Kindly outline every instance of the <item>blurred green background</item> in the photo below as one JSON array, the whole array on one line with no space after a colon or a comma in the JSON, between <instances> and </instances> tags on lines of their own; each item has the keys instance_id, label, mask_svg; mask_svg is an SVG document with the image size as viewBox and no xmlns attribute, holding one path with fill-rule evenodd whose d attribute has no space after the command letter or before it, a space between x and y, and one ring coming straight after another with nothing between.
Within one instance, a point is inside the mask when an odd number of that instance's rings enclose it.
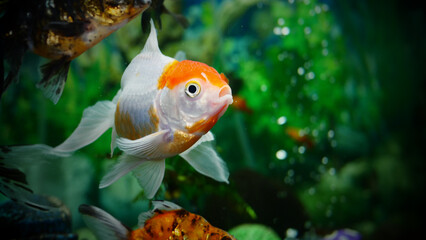
<instances>
[{"instance_id":1,"label":"blurred green background","mask_svg":"<svg viewBox=\"0 0 426 240\"><path fill-rule=\"evenodd\" d=\"M189 211L202 215L215 226L229 230L241 239L251 239L258 234L269 234L267 239L318 239L338 229L350 228L359 232L364 239L400 239L421 231L423 215L419 214L425 206L425 166L424 155L425 133L425 19L424 10L413 3L402 1L332 0L166 0L165 4L172 12L181 13L191 23L186 30L169 15L162 15L162 28L158 33L160 48L165 55L173 56L179 51L185 52L188 59L203 62L214 67L228 77L236 101L212 130L216 137L216 148L230 169L230 185L218 183L199 174L179 157L168 159L164 182L155 199L171 200ZM26 55L18 83L11 86L2 97L0 112L0 145L44 143L55 147L71 134L80 121L83 110L100 100L111 99L119 89L121 76L128 63L142 48L147 35L141 32L140 16L73 61L64 92L57 106L44 98L35 85L41 78L39 67L45 60L30 53ZM28 166L31 171L28 179L32 188L37 192L56 196L66 203L73 215L73 228L79 233L84 226L77 211L79 203L98 205L129 226L136 226L138 214L148 209L150 203L141 197L141 189L130 174L106 189L98 190L98 182L117 157L109 158L110 130L99 139L70 158L53 164ZM260 232L249 238L241 227Z\"/></svg>"}]
</instances>

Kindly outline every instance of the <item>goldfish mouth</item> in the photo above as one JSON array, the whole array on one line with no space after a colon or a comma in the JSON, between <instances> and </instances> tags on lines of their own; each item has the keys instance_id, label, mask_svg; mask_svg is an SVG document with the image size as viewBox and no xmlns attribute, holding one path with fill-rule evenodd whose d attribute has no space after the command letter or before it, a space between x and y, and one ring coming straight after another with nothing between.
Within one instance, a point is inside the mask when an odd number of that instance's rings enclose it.
<instances>
[{"instance_id":1,"label":"goldfish mouth","mask_svg":"<svg viewBox=\"0 0 426 240\"><path fill-rule=\"evenodd\" d=\"M231 89L228 85L226 85L222 87L219 92L219 98L217 102L215 103L222 107L219 108L215 115L219 118L224 114L230 104L232 104L233 100Z\"/></svg>"},{"instance_id":2,"label":"goldfish mouth","mask_svg":"<svg viewBox=\"0 0 426 240\"><path fill-rule=\"evenodd\" d=\"M227 85L226 85L222 87L219 92L219 99L217 103L222 104L228 105L232 104L233 101L231 88Z\"/></svg>"}]
</instances>

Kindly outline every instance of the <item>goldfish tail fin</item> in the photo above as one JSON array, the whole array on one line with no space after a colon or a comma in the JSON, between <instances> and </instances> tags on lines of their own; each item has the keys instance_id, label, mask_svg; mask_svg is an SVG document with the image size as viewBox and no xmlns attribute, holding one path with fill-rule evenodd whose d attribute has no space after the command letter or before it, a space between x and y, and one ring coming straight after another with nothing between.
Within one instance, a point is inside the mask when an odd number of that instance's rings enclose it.
<instances>
[{"instance_id":1,"label":"goldfish tail fin","mask_svg":"<svg viewBox=\"0 0 426 240\"><path fill-rule=\"evenodd\" d=\"M48 211L51 207L41 204L35 200L36 198L33 192L28 185L25 174L18 169L6 166L2 163L0 163L0 170L1 174L0 179L0 192L5 196L13 201L36 210L41 211Z\"/></svg>"},{"instance_id":2,"label":"goldfish tail fin","mask_svg":"<svg viewBox=\"0 0 426 240\"><path fill-rule=\"evenodd\" d=\"M79 124L72 134L61 144L55 148L55 150L65 152L73 152L91 143L97 139L106 131L114 125L114 116L116 108L116 104L111 101L99 101L94 105L85 109L83 113L83 116Z\"/></svg>"},{"instance_id":3,"label":"goldfish tail fin","mask_svg":"<svg viewBox=\"0 0 426 240\"><path fill-rule=\"evenodd\" d=\"M220 157L214 149L213 144L214 138L213 133L209 132L204 135L192 146L184 152L179 155L186 160L193 168L202 174L221 182L225 182L228 183L229 172L227 168L226 164Z\"/></svg>"},{"instance_id":4,"label":"goldfish tail fin","mask_svg":"<svg viewBox=\"0 0 426 240\"><path fill-rule=\"evenodd\" d=\"M41 89L45 97L51 100L55 104L57 103L62 93L67 77L70 65L70 60L66 58L60 58L62 59L55 60L43 65L41 68L43 76L42 80L36 86Z\"/></svg>"},{"instance_id":5,"label":"goldfish tail fin","mask_svg":"<svg viewBox=\"0 0 426 240\"><path fill-rule=\"evenodd\" d=\"M36 210L46 211L53 208L37 201L38 197L36 196L28 185L25 173L21 169L27 166L40 163L59 158L69 156L69 153L65 153L56 151L51 147L43 144L39 144L35 145L6 147L2 146L0 150L0 193L12 200L23 205L30 207Z\"/></svg>"},{"instance_id":6,"label":"goldfish tail fin","mask_svg":"<svg viewBox=\"0 0 426 240\"><path fill-rule=\"evenodd\" d=\"M108 213L101 209L94 206L86 205L84 204L79 206L79 212L83 215L83 219L86 224L93 232L98 239L107 240L125 240L129 239L129 235L131 230L123 224Z\"/></svg>"},{"instance_id":7,"label":"goldfish tail fin","mask_svg":"<svg viewBox=\"0 0 426 240\"><path fill-rule=\"evenodd\" d=\"M149 211L141 213L138 217L138 226L143 227L145 223L148 219L152 218L157 210L166 211L177 210L182 209L180 206L174 203L168 201L160 200L158 201L152 201L153 205L153 209Z\"/></svg>"},{"instance_id":8,"label":"goldfish tail fin","mask_svg":"<svg viewBox=\"0 0 426 240\"><path fill-rule=\"evenodd\" d=\"M138 157L126 154L122 154L119 159L119 162L113 166L111 170L102 178L99 188L104 188L110 185L116 181L123 176L132 171L137 180L144 190L144 195L149 199L153 198L155 194L158 190L160 186L164 176L165 166L165 160L145 160Z\"/></svg>"},{"instance_id":9,"label":"goldfish tail fin","mask_svg":"<svg viewBox=\"0 0 426 240\"><path fill-rule=\"evenodd\" d=\"M101 180L99 187L99 188L103 188L107 187L116 181L120 178L128 173L134 169L141 164L143 160L137 157L125 154L124 154L119 157L117 165L116 163Z\"/></svg>"}]
</instances>

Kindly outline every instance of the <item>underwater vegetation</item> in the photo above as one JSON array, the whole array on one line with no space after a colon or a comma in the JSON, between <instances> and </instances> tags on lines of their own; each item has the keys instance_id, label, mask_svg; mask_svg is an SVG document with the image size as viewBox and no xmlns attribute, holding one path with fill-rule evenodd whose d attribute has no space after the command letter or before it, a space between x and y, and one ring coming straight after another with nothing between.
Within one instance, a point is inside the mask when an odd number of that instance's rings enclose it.
<instances>
[{"instance_id":1,"label":"underwater vegetation","mask_svg":"<svg viewBox=\"0 0 426 240\"><path fill-rule=\"evenodd\" d=\"M424 205L425 176L424 147L426 130L424 124L426 119L424 91L424 9L401 1L267 0L230 0L182 1L164 0L165 8L177 15L165 14L161 16L161 27L158 31L158 43L163 54L172 57L184 51L186 59L202 62L225 74L229 80L234 102L212 129L216 140L215 149L229 167L229 184L217 182L200 174L178 156L166 161L164 179L153 199L170 201L193 213L204 217L212 225L228 232L237 239L251 239L266 236L270 239L334 239L343 234L365 239L404 239L419 233L423 217L420 213ZM34 86L43 78L39 68L46 60L30 52L26 53L20 69L19 81L11 84L3 94L0 104L0 145L24 145L40 143L56 146L69 136L80 122L83 110L101 100L113 98L119 89L124 70L143 47L148 34L142 32L141 21L143 15L136 18L73 60L61 98L55 106ZM58 197L71 212L72 233L83 239L95 239L84 223L78 209L82 203L97 206L136 230L138 215L154 207L132 175L126 175L107 188L97 189L101 179L117 161L118 156L110 157L111 129L94 142L69 158L42 164L28 164L23 167L28 184L35 193ZM188 28L177 21L182 15L188 20ZM163 11L149 8L153 16Z\"/></svg>"}]
</instances>

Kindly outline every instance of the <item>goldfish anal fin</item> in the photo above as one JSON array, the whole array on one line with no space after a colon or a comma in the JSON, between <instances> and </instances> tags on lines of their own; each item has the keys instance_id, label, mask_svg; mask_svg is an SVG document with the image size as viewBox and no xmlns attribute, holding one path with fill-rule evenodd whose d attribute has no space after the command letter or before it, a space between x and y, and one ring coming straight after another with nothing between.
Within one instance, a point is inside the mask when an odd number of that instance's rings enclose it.
<instances>
[{"instance_id":1,"label":"goldfish anal fin","mask_svg":"<svg viewBox=\"0 0 426 240\"><path fill-rule=\"evenodd\" d=\"M222 160L214 149L212 144L214 139L213 134L210 132L204 135L192 146L184 152L179 155L186 160L194 169L203 174L218 181L228 183L229 172L227 168L226 163Z\"/></svg>"},{"instance_id":2,"label":"goldfish anal fin","mask_svg":"<svg viewBox=\"0 0 426 240\"><path fill-rule=\"evenodd\" d=\"M113 166L102 179L100 183L99 188L103 188L107 187L116 181L120 178L128 173L141 164L144 160L141 159L137 157L125 154L123 154L118 158L118 163Z\"/></svg>"},{"instance_id":3,"label":"goldfish anal fin","mask_svg":"<svg viewBox=\"0 0 426 240\"><path fill-rule=\"evenodd\" d=\"M146 198L150 199L154 197L160 186L164 177L165 167L165 160L164 159L160 160L155 160L145 161L133 170L133 174L137 179L139 183L144 190L144 194Z\"/></svg>"},{"instance_id":4,"label":"goldfish anal fin","mask_svg":"<svg viewBox=\"0 0 426 240\"><path fill-rule=\"evenodd\" d=\"M36 86L41 89L45 97L49 99L55 104L57 103L63 91L64 86L67 79L68 72L70 65L71 61L65 57L58 60L52 61L46 64L41 67L43 76L42 80Z\"/></svg>"},{"instance_id":5,"label":"goldfish anal fin","mask_svg":"<svg viewBox=\"0 0 426 240\"><path fill-rule=\"evenodd\" d=\"M144 190L144 194L147 198L151 199L155 194L160 186L164 175L165 167L165 163L164 159L160 160L145 160L138 157L126 154L122 154L119 159L119 162L113 166L113 167L102 179L99 187L102 188L109 186L123 176L132 171L137 180Z\"/></svg>"},{"instance_id":6,"label":"goldfish anal fin","mask_svg":"<svg viewBox=\"0 0 426 240\"><path fill-rule=\"evenodd\" d=\"M98 239L107 240L125 240L129 239L129 234L131 230L123 224L108 213L94 206L86 205L84 204L79 206L79 212L83 215L83 219L86 224L94 233Z\"/></svg>"}]
</instances>

